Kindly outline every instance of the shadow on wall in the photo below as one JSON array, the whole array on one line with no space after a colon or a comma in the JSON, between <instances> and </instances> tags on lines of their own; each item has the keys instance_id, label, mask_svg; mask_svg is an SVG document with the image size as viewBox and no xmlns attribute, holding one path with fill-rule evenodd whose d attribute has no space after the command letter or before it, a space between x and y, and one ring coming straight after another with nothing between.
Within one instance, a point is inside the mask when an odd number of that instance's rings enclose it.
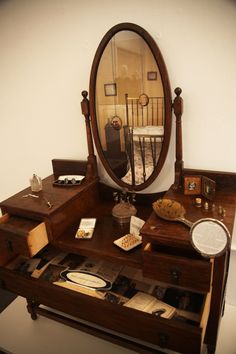
<instances>
[{"instance_id":1,"label":"shadow on wall","mask_svg":"<svg viewBox=\"0 0 236 354\"><path fill-rule=\"evenodd\" d=\"M11 1L7 0L0 0L0 6L6 4L4 3L9 3Z\"/></svg>"}]
</instances>

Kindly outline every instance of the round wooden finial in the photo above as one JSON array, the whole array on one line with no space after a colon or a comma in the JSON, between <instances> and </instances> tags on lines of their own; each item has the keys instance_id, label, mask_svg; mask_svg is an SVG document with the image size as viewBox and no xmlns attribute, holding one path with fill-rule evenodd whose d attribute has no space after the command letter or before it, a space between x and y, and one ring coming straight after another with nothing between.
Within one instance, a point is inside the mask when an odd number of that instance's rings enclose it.
<instances>
[{"instance_id":1,"label":"round wooden finial","mask_svg":"<svg viewBox=\"0 0 236 354\"><path fill-rule=\"evenodd\" d=\"M180 96L182 92L182 89L178 87L174 90L174 91L177 96Z\"/></svg>"},{"instance_id":2,"label":"round wooden finial","mask_svg":"<svg viewBox=\"0 0 236 354\"><path fill-rule=\"evenodd\" d=\"M88 92L85 90L83 90L81 94L82 94L83 98L86 99L88 95Z\"/></svg>"}]
</instances>

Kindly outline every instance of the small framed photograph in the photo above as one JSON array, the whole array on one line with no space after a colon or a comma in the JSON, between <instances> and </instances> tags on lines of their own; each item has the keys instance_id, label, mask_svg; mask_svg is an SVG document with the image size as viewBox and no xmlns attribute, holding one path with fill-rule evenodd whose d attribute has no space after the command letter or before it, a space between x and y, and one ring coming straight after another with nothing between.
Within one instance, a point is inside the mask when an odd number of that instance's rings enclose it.
<instances>
[{"instance_id":1,"label":"small framed photograph","mask_svg":"<svg viewBox=\"0 0 236 354\"><path fill-rule=\"evenodd\" d=\"M202 195L208 199L211 200L213 200L215 196L216 186L216 182L208 178L203 176L202 179Z\"/></svg>"},{"instance_id":2,"label":"small framed photograph","mask_svg":"<svg viewBox=\"0 0 236 354\"><path fill-rule=\"evenodd\" d=\"M157 72L155 71L149 71L151 72L147 72L147 80L153 81L152 80L154 81L157 80Z\"/></svg>"},{"instance_id":3,"label":"small framed photograph","mask_svg":"<svg viewBox=\"0 0 236 354\"><path fill-rule=\"evenodd\" d=\"M116 83L111 83L109 84L104 84L104 88L105 96L117 96L117 90Z\"/></svg>"},{"instance_id":4,"label":"small framed photograph","mask_svg":"<svg viewBox=\"0 0 236 354\"><path fill-rule=\"evenodd\" d=\"M49 264L45 269L40 275L40 279L42 279L48 281L52 283L59 280L61 272L65 270L67 268L56 264Z\"/></svg>"},{"instance_id":5,"label":"small framed photograph","mask_svg":"<svg viewBox=\"0 0 236 354\"><path fill-rule=\"evenodd\" d=\"M201 176L185 176L184 179L184 194L189 195L196 195L201 194Z\"/></svg>"}]
</instances>

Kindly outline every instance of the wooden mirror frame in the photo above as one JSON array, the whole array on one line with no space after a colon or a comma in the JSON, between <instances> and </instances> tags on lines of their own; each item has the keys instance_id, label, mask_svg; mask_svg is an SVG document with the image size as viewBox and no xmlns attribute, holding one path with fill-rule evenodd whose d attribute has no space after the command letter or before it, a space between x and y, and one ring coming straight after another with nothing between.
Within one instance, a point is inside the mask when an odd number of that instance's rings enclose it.
<instances>
[{"instance_id":1,"label":"wooden mirror frame","mask_svg":"<svg viewBox=\"0 0 236 354\"><path fill-rule=\"evenodd\" d=\"M171 123L172 107L176 118L176 152L175 171L174 188L181 188L182 180L182 176L184 165L182 155L182 124L183 102L181 95L182 91L178 86L175 90L176 96L172 105L171 98L171 93L168 75L163 58L155 42L145 30L138 26L130 23L123 23L113 27L111 30L109 30L102 40L97 50L92 66L90 78L90 102L88 99L88 91L82 91L83 99L81 103L82 114L83 114L85 118L88 147L88 160L86 176L87 180L98 178L97 164L96 157L94 153L93 142L91 127L91 122L90 115L92 119L93 133L96 146L101 160L106 170L111 177L119 186L127 189L136 191L144 189L150 185L153 182L160 172L165 161L169 146L171 130ZM134 186L124 183L114 174L104 156L101 146L96 119L96 79L99 62L102 54L109 40L117 33L124 30L131 30L141 35L152 50L151 50L158 65L162 79L163 89L165 96L165 111L167 123L165 134L165 143L162 147L162 152L158 161L158 165L152 174L145 183Z\"/></svg>"},{"instance_id":2,"label":"wooden mirror frame","mask_svg":"<svg viewBox=\"0 0 236 354\"><path fill-rule=\"evenodd\" d=\"M92 126L94 140L98 154L103 165L109 175L119 186L128 190L141 190L147 187L156 179L162 168L166 158L169 146L171 131L172 102L171 95L171 90L167 70L161 53L152 37L142 28L136 24L128 23L121 23L111 28L105 35L99 45L94 58L91 71L89 91L90 107L90 111ZM102 148L98 130L96 106L96 84L98 68L102 55L107 45L114 35L121 31L131 31L137 33L146 42L152 53L160 72L163 87L165 111L165 122L164 137L160 155L157 163L151 175L144 183L137 185L131 185L124 182L115 175L105 157Z\"/></svg>"}]
</instances>

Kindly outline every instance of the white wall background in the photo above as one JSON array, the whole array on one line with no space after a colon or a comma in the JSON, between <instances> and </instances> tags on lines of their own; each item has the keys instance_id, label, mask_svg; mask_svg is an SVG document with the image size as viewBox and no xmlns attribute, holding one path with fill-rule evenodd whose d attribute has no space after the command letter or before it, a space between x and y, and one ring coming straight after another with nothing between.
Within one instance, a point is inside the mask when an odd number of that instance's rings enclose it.
<instances>
[{"instance_id":1,"label":"white wall background","mask_svg":"<svg viewBox=\"0 0 236 354\"><path fill-rule=\"evenodd\" d=\"M232 0L135 0L86 0L0 0L0 141L1 161L0 184L0 201L29 185L29 179L34 172L44 178L52 172L51 158L67 158L82 159L87 157L85 126L80 107L81 90L88 89L90 70L94 54L101 39L110 27L121 22L133 22L145 28L155 39L165 59L173 91L177 85L183 89L184 106L183 129L185 167L209 169L236 172L236 144L235 140L236 124L236 64L236 1ZM163 172L147 192L166 190L173 181L174 133L168 157ZM104 174L103 179L109 179Z\"/></svg>"}]
</instances>

